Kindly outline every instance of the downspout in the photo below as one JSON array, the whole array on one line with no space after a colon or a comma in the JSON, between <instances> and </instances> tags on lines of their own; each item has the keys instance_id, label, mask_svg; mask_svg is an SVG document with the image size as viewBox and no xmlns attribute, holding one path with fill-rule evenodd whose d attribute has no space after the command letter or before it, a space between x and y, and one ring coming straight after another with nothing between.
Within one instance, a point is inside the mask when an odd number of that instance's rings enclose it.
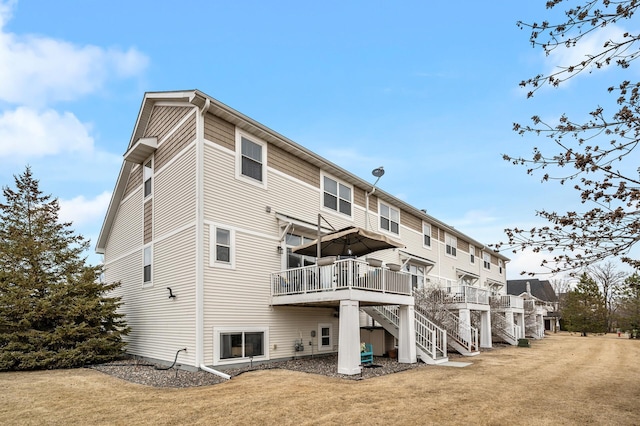
<instances>
[{"instance_id":1,"label":"downspout","mask_svg":"<svg viewBox=\"0 0 640 426\"><path fill-rule=\"evenodd\" d=\"M203 364L201 364L200 367L201 370L217 375L225 379L230 380L231 378L231 376L227 374L222 372L208 367Z\"/></svg>"},{"instance_id":2,"label":"downspout","mask_svg":"<svg viewBox=\"0 0 640 426\"><path fill-rule=\"evenodd\" d=\"M195 364L201 368L204 364L204 117L210 106L210 100L208 97L199 112L196 123L197 128L196 157L196 230L196 260L195 264L196 270L195 297L196 307L196 345Z\"/></svg>"},{"instance_id":3,"label":"downspout","mask_svg":"<svg viewBox=\"0 0 640 426\"><path fill-rule=\"evenodd\" d=\"M375 192L376 188L374 185L370 193L365 191L365 198L366 198L365 202L366 206L365 223L365 230L368 230L369 226L369 197Z\"/></svg>"}]
</instances>

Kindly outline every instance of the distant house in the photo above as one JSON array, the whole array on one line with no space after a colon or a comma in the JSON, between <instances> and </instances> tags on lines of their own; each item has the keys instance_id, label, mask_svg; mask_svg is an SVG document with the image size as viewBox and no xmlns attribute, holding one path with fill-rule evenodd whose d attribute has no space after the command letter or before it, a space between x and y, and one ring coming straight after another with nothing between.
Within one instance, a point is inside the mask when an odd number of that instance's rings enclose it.
<instances>
[{"instance_id":1,"label":"distant house","mask_svg":"<svg viewBox=\"0 0 640 426\"><path fill-rule=\"evenodd\" d=\"M219 372L223 367L316 354L338 354L338 373L359 374L361 339L361 317L370 315L385 331L370 342L376 354L397 352L398 362L409 363L446 359L446 347L456 345L462 353L473 354L492 344L490 297L501 297L508 338L516 336L513 308L522 311L522 301L506 293L506 265L508 258L489 249L484 244L382 190L198 90L146 93L128 145L96 248L104 257L106 281L121 281L118 291L124 302L122 309L133 332L127 337L129 354L170 363L178 353L180 364ZM388 240L392 243L383 250L358 257L347 243L336 257L306 246L319 237L344 238L334 230L360 230L374 240ZM415 305L414 289L439 288L438 296L448 309L445 324L434 324L426 311ZM428 166L428 159L416 159L416 170Z\"/></svg>"},{"instance_id":2,"label":"distant house","mask_svg":"<svg viewBox=\"0 0 640 426\"><path fill-rule=\"evenodd\" d=\"M536 318L529 320L534 322L543 330L554 332L559 331L559 325L558 296L548 280L542 280L531 278L532 279L510 280L507 281L507 293L513 295L521 296L526 300L530 300L531 308L529 312L534 308ZM535 336L541 336L538 331Z\"/></svg>"}]
</instances>

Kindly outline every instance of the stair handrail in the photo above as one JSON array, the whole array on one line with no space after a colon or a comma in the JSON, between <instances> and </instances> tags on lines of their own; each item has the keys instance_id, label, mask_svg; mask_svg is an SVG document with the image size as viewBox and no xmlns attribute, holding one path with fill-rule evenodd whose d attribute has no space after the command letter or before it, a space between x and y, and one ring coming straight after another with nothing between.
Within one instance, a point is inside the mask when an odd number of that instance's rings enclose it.
<instances>
[{"instance_id":1,"label":"stair handrail","mask_svg":"<svg viewBox=\"0 0 640 426\"><path fill-rule=\"evenodd\" d=\"M431 321L425 316L416 310L415 315L416 344L433 359L438 359L438 351L442 357L447 357L447 335L446 331Z\"/></svg>"},{"instance_id":2,"label":"stair handrail","mask_svg":"<svg viewBox=\"0 0 640 426\"><path fill-rule=\"evenodd\" d=\"M447 357L447 334L445 330L434 323L421 313L414 309L416 340L416 344L433 359L437 359L439 352L443 357ZM396 305L383 305L371 307L376 311L384 318L395 326L399 327L399 307Z\"/></svg>"},{"instance_id":3,"label":"stair handrail","mask_svg":"<svg viewBox=\"0 0 640 426\"><path fill-rule=\"evenodd\" d=\"M438 303L439 313L443 314L445 317L441 324L447 334L466 349L467 351L472 352L478 348L478 330L466 322L461 322L457 316L444 307L443 303ZM416 304L415 310L429 319L429 312L422 307Z\"/></svg>"}]
</instances>

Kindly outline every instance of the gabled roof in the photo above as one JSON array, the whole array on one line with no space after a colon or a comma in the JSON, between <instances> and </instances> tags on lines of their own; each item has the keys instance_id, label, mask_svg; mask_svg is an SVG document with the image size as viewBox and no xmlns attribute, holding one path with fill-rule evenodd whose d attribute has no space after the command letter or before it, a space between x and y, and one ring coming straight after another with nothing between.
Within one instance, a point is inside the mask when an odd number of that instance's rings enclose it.
<instances>
[{"instance_id":1,"label":"gabled roof","mask_svg":"<svg viewBox=\"0 0 640 426\"><path fill-rule=\"evenodd\" d=\"M551 302L557 302L557 296L553 288L548 280L528 279L523 279L521 280L507 280L507 294L514 295L520 295L527 292L527 283L530 283L531 294L535 297L541 300Z\"/></svg>"},{"instance_id":2,"label":"gabled roof","mask_svg":"<svg viewBox=\"0 0 640 426\"><path fill-rule=\"evenodd\" d=\"M132 160L137 157L131 150L135 147L143 136L155 104L160 102L164 103L171 102L200 109L223 119L233 124L239 128L260 138L330 173L336 177L367 191L373 191L374 185L360 178L304 147L211 97L197 90L154 92L145 93L131 138L124 153L125 156L96 245L96 253L104 253L107 240L126 187L127 181L133 164ZM486 250L508 263L509 258L493 250L419 209L395 197L376 187L376 196L380 199L411 213L417 217L436 225L451 235L462 238L481 250ZM144 148L149 145L144 143L139 145Z\"/></svg>"}]
</instances>

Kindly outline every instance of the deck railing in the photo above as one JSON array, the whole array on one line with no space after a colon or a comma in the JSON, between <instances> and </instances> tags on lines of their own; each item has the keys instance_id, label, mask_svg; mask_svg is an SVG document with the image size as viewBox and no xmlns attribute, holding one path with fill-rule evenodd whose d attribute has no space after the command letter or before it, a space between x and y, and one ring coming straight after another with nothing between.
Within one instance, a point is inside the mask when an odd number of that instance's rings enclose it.
<instances>
[{"instance_id":1,"label":"deck railing","mask_svg":"<svg viewBox=\"0 0 640 426\"><path fill-rule=\"evenodd\" d=\"M437 301L444 304L459 303L471 303L487 305L489 304L489 298L490 294L488 290L466 285L461 285L457 286L435 287L430 297L436 297Z\"/></svg>"},{"instance_id":2,"label":"deck railing","mask_svg":"<svg viewBox=\"0 0 640 426\"><path fill-rule=\"evenodd\" d=\"M409 273L398 271L392 271L385 267L373 267L366 262L355 259L343 259L331 264L322 266L312 265L282 271L271 274L271 291L273 296L302 294L326 291L334 291L348 289L356 289L394 294L411 295L411 282Z\"/></svg>"},{"instance_id":3,"label":"deck railing","mask_svg":"<svg viewBox=\"0 0 640 426\"><path fill-rule=\"evenodd\" d=\"M429 356L433 359L447 356L447 336L446 331L438 326L416 310L414 311L415 317L416 344ZM398 316L399 307L395 305L374 306L375 310L397 327L399 327L399 314Z\"/></svg>"},{"instance_id":4,"label":"deck railing","mask_svg":"<svg viewBox=\"0 0 640 426\"><path fill-rule=\"evenodd\" d=\"M491 298L496 304L496 308L509 308L522 309L524 306L524 301L521 297L513 295L501 295L499 296L492 296Z\"/></svg>"}]
</instances>

